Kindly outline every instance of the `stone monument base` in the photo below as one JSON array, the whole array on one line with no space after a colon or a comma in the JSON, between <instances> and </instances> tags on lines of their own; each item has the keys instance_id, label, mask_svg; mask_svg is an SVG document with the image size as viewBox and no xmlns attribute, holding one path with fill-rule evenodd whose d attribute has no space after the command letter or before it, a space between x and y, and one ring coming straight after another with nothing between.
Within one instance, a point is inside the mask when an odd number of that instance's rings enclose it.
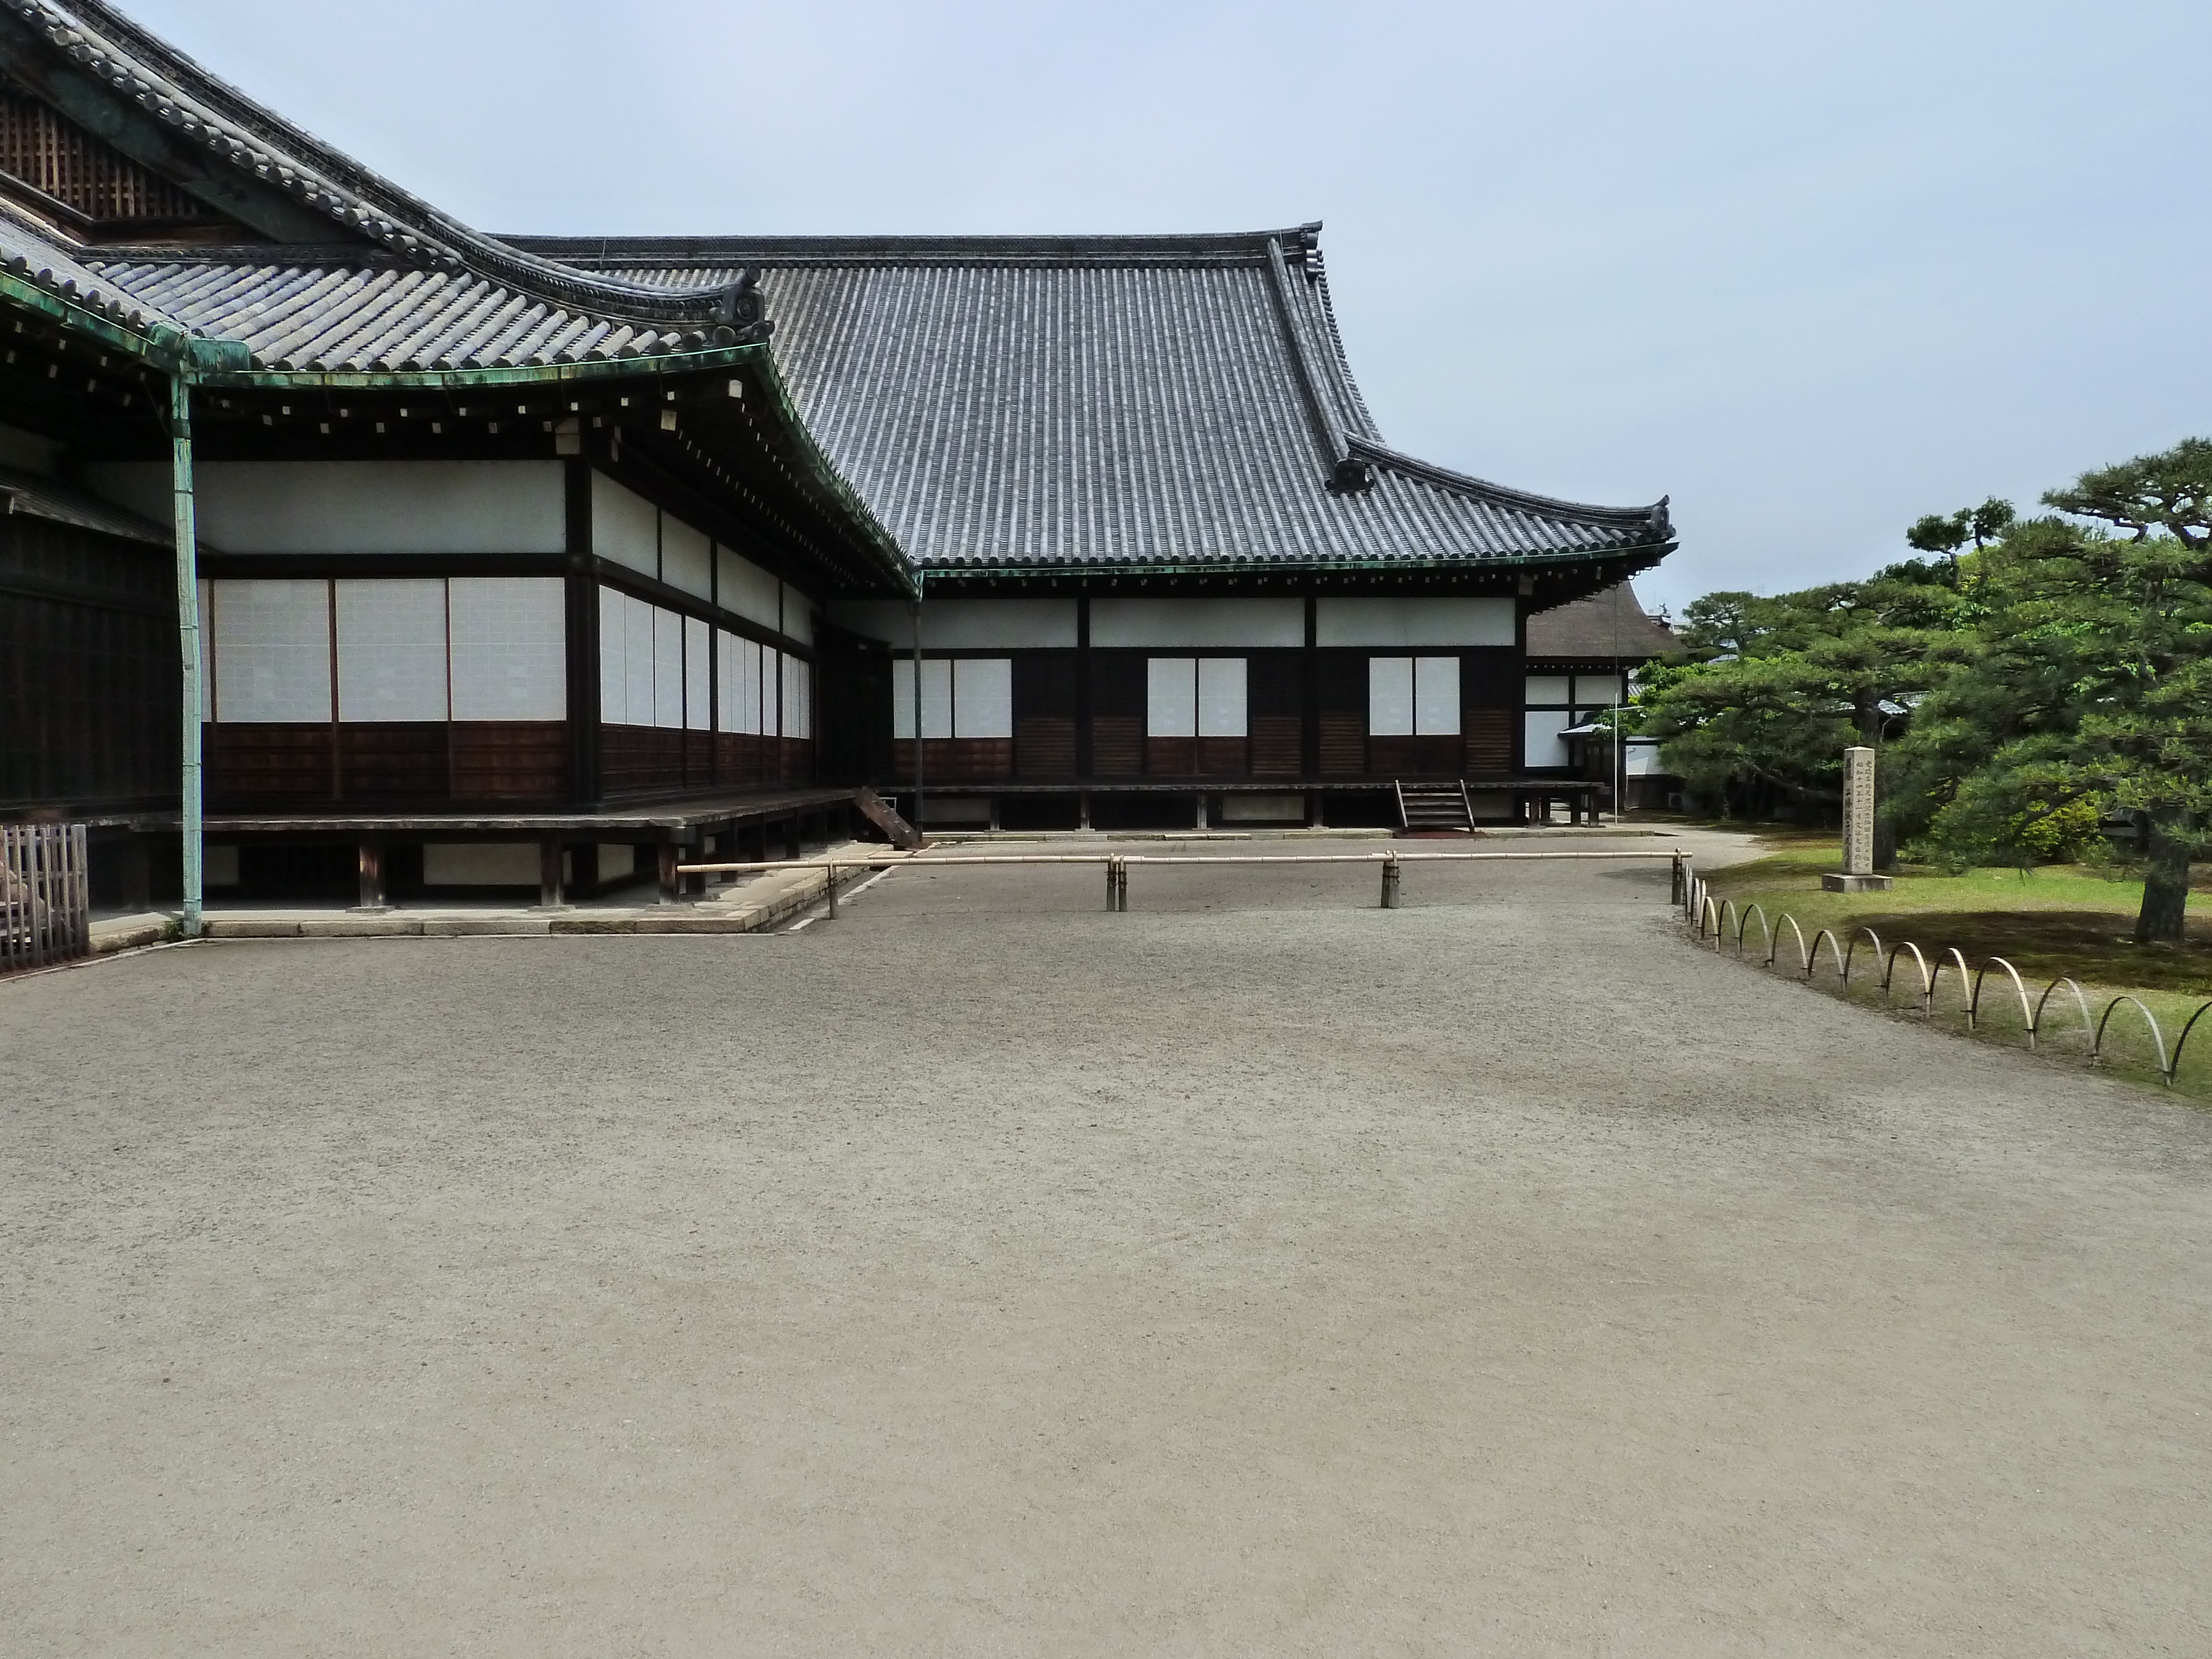
<instances>
[{"instance_id":1,"label":"stone monument base","mask_svg":"<svg viewBox=\"0 0 2212 1659\"><path fill-rule=\"evenodd\" d=\"M1893 878L1886 875L1828 872L1823 874L1821 879L1823 890L1834 892L1858 892L1890 890L1893 885Z\"/></svg>"}]
</instances>

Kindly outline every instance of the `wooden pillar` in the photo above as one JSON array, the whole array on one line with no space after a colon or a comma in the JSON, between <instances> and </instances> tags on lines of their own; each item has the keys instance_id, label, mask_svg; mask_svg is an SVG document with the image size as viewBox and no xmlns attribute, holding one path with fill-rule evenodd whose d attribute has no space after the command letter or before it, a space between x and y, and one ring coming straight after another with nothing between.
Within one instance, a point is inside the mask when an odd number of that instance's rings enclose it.
<instances>
[{"instance_id":1,"label":"wooden pillar","mask_svg":"<svg viewBox=\"0 0 2212 1659\"><path fill-rule=\"evenodd\" d=\"M1091 810L1091 795L1090 790L1079 791L1079 829L1088 831L1092 828Z\"/></svg>"},{"instance_id":2,"label":"wooden pillar","mask_svg":"<svg viewBox=\"0 0 2212 1659\"><path fill-rule=\"evenodd\" d=\"M550 909L562 907L565 902L565 886L562 845L557 836L549 836L541 838L539 845L540 888L539 906Z\"/></svg>"},{"instance_id":3,"label":"wooden pillar","mask_svg":"<svg viewBox=\"0 0 2212 1659\"><path fill-rule=\"evenodd\" d=\"M380 840L363 840L358 845L359 908L364 910L381 910L388 908L386 868L386 847Z\"/></svg>"},{"instance_id":4,"label":"wooden pillar","mask_svg":"<svg viewBox=\"0 0 2212 1659\"><path fill-rule=\"evenodd\" d=\"M679 849L674 842L664 841L655 846L658 901L663 903L673 903L679 896L677 866L679 861Z\"/></svg>"}]
</instances>

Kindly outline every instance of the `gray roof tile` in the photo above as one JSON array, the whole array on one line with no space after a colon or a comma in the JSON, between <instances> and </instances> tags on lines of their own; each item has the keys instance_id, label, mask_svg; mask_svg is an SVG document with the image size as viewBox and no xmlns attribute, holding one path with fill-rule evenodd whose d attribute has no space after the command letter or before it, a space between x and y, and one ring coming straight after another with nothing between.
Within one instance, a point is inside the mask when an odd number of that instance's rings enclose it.
<instances>
[{"instance_id":1,"label":"gray roof tile","mask_svg":"<svg viewBox=\"0 0 2212 1659\"><path fill-rule=\"evenodd\" d=\"M1382 443L1343 356L1313 227L1248 235L1168 238L772 239L690 241L514 239L544 255L614 270L639 283L713 282L757 264L781 371L820 445L919 563L941 568L1342 562L1440 563L1657 551L1672 539L1664 507L1615 510L1547 500L1473 479L1401 454ZM1372 486L1339 493L1329 483L1346 463Z\"/></svg>"}]
</instances>

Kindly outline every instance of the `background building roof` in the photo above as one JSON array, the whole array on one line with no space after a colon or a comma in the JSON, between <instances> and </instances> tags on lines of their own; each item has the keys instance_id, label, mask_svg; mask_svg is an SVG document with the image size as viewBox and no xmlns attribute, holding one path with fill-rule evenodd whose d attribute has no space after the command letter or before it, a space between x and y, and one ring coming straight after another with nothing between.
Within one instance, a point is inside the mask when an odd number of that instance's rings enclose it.
<instances>
[{"instance_id":1,"label":"background building roof","mask_svg":"<svg viewBox=\"0 0 2212 1659\"><path fill-rule=\"evenodd\" d=\"M1631 582L1624 581L1605 591L1530 615L1527 622L1526 650L1528 660L1564 659L1644 661L1675 653L1683 648L1669 627L1645 611Z\"/></svg>"}]
</instances>

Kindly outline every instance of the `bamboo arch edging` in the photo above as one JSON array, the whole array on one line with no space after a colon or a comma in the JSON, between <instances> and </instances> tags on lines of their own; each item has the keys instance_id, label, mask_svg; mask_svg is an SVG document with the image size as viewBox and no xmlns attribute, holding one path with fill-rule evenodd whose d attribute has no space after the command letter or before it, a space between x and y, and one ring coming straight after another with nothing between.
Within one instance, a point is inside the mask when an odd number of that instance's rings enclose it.
<instances>
[{"instance_id":1,"label":"bamboo arch edging","mask_svg":"<svg viewBox=\"0 0 2212 1659\"><path fill-rule=\"evenodd\" d=\"M2103 1041L2112 1016L2123 1003L2133 1004L2150 1031L2162 1083L2174 1088L2189 1040L2212 1010L2212 999L2193 1011L2170 1050L2155 1014L2132 994L2118 993L2106 1002L2101 1015L2093 1018L2082 987L2069 976L2061 975L2050 981L2031 1006L2024 981L2014 963L1995 956L1972 969L1957 946L1947 947L1931 969L1918 945L1907 939L1886 951L1878 933L1863 926L1855 929L1848 946L1839 945L1832 930L1820 928L1808 951L1802 927L1790 912L1780 913L1771 927L1763 908L1754 901L1739 911L1731 899L1713 900L1701 880L1692 878L1683 902L1686 917L1694 906L1699 941L1704 940L1710 924L1715 951L1724 949L1729 921L1735 919L1737 956L1742 957L1751 914L1758 914L1768 950L1760 964L1771 969L1778 961L1780 926L1787 922L1799 946L1799 976L1809 985L1817 969L1822 939L1838 963L1840 983L1847 994L1860 940L1870 941L1884 968L1880 988L1888 1000L1898 958L1910 951L1921 980L1919 997L1923 1016L1933 1019L1935 996L1946 968L1954 966L1966 999L1962 1010L1970 1030L1978 1030L1983 984L1992 969L2001 969L2010 980L2023 1015L2026 1046L2037 1050L2050 1000L2062 985L2071 993L2090 1043L2087 1058L2093 1066L2103 1064Z\"/></svg>"}]
</instances>

